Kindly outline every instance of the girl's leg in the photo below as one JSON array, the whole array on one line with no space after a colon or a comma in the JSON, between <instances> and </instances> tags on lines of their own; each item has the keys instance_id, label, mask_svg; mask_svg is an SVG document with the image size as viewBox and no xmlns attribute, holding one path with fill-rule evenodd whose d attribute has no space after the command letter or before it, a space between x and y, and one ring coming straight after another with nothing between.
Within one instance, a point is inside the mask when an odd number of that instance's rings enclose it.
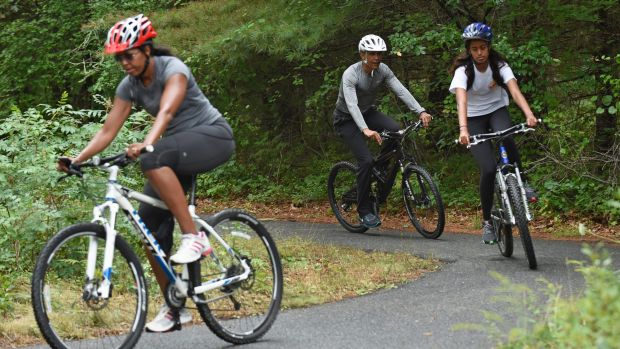
<instances>
[{"instance_id":1,"label":"girl's leg","mask_svg":"<svg viewBox=\"0 0 620 349\"><path fill-rule=\"evenodd\" d=\"M494 181L496 166L496 162L492 144L488 142L484 142L471 147L470 151L474 158L480 170L480 182L479 186L480 196L483 214L483 219L490 222L494 187ZM488 133L489 129L489 115L474 117L468 119L468 128L470 136L482 133Z\"/></svg>"}]
</instances>

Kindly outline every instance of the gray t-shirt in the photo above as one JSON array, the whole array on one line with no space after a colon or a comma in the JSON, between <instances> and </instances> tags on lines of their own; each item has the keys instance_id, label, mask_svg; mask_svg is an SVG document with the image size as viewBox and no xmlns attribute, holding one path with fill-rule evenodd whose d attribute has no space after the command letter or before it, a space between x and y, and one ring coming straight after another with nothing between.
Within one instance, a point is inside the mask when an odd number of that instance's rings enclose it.
<instances>
[{"instance_id":1,"label":"gray t-shirt","mask_svg":"<svg viewBox=\"0 0 620 349\"><path fill-rule=\"evenodd\" d=\"M187 87L185 97L174 117L168 125L165 134L170 135L203 124L210 125L222 115L208 100L198 86L188 67L178 58L171 56L153 56L150 63L155 65L155 71L153 81L146 88L140 80L128 75L120 82L116 90L116 96L141 106L154 117L158 114L162 95L166 81L175 74L184 74L187 78Z\"/></svg>"},{"instance_id":2,"label":"gray t-shirt","mask_svg":"<svg viewBox=\"0 0 620 349\"><path fill-rule=\"evenodd\" d=\"M362 62L357 62L346 69L343 75L339 90L339 95L336 104L336 109L343 113L350 114L360 130L367 128L362 114L370 109L375 107L375 102L379 88L385 85L397 95L407 106L412 111L419 113L425 111L410 93L395 76L389 67L385 64L381 63L378 68L373 72L372 76L363 71Z\"/></svg>"}]
</instances>

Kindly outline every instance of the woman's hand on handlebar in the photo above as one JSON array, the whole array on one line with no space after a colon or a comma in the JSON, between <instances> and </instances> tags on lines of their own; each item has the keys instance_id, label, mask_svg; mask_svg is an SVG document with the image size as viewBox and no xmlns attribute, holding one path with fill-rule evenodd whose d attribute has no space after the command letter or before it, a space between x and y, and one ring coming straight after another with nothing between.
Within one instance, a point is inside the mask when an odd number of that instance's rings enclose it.
<instances>
[{"instance_id":1,"label":"woman's hand on handlebar","mask_svg":"<svg viewBox=\"0 0 620 349\"><path fill-rule=\"evenodd\" d=\"M362 130L365 136L374 140L380 145L382 144L382 139L379 133L368 128L366 128Z\"/></svg>"},{"instance_id":2,"label":"woman's hand on handlebar","mask_svg":"<svg viewBox=\"0 0 620 349\"><path fill-rule=\"evenodd\" d=\"M59 157L57 161L56 167L57 171L62 172L68 173L69 171L70 165L72 164L73 160L72 158L66 157Z\"/></svg>"},{"instance_id":3,"label":"woman's hand on handlebar","mask_svg":"<svg viewBox=\"0 0 620 349\"><path fill-rule=\"evenodd\" d=\"M129 145L126 151L127 156L131 159L133 160L137 159L140 154L142 153L142 149L146 147L148 145L144 143L135 143L130 145Z\"/></svg>"},{"instance_id":4,"label":"woman's hand on handlebar","mask_svg":"<svg viewBox=\"0 0 620 349\"><path fill-rule=\"evenodd\" d=\"M425 110L424 112L420 113L419 117L422 122L424 127L428 127L432 118L432 116L428 113Z\"/></svg>"}]
</instances>

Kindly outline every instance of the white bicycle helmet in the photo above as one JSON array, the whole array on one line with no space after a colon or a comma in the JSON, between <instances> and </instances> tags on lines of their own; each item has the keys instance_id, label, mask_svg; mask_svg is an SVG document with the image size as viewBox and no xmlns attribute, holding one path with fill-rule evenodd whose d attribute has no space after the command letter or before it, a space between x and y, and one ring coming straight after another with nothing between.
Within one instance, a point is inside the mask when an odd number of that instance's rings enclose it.
<instances>
[{"instance_id":1,"label":"white bicycle helmet","mask_svg":"<svg viewBox=\"0 0 620 349\"><path fill-rule=\"evenodd\" d=\"M382 38L374 34L370 34L363 37L360 41L358 46L359 52L383 52L387 51L386 43Z\"/></svg>"}]
</instances>

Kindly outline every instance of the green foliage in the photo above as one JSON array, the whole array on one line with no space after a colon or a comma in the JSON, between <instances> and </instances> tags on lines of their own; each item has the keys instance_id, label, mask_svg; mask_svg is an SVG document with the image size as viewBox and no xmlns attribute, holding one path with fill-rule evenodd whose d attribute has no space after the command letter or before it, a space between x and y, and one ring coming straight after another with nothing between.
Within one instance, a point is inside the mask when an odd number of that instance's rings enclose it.
<instances>
[{"instance_id":1,"label":"green foliage","mask_svg":"<svg viewBox=\"0 0 620 349\"><path fill-rule=\"evenodd\" d=\"M620 279L612 267L611 258L607 252L600 247L595 248L585 245L582 251L590 260L590 262L576 261L571 262L577 266L576 270L584 276L586 283L585 291L579 296L572 298L565 298L561 296L560 287L547 282L547 297L546 306L542 309L537 307L535 296L526 298L530 308L540 309L533 313L533 317L525 321L526 324L511 330L508 337L502 339L507 341L498 347L508 348L614 348L620 341L620 334L617 330L617 320L620 316ZM502 290L516 289L515 285L503 279L502 284ZM532 295L531 290L527 290L528 294Z\"/></svg>"},{"instance_id":2,"label":"green foliage","mask_svg":"<svg viewBox=\"0 0 620 349\"><path fill-rule=\"evenodd\" d=\"M620 278L614 269L610 255L600 244L595 247L583 244L582 252L590 261L569 261L585 279L585 288L582 293L572 296L563 294L561 287L546 280L539 280L544 287L541 295L526 285L512 282L509 278L497 273L492 273L493 277L498 280L500 284L492 301L496 303L502 303L506 308L511 309L511 317L517 317L517 326L512 325L512 318L509 324L503 316L496 313L487 311L483 312L486 322L478 324L458 324L455 329L485 331L496 343L495 347L504 348L614 348L620 341L620 334L617 330L617 320L620 316Z\"/></svg>"},{"instance_id":3,"label":"green foliage","mask_svg":"<svg viewBox=\"0 0 620 349\"><path fill-rule=\"evenodd\" d=\"M104 178L89 181L85 184L81 185L73 180L57 183L60 174L55 171L56 158L61 155L75 156L76 151L83 148L101 125L101 121L105 114L103 110L76 110L66 103L68 96L64 94L57 106L43 105L23 111L14 107L9 115L0 115L0 188L0 238L0 274L9 276L19 272L28 272L33 265L36 256L47 239L61 228L69 224L89 219L93 195L99 196L104 194L101 185L105 183ZM144 137L145 124L144 113L136 113L128 121L128 130L122 131L114 144L109 151L120 151L129 143ZM3 302L0 298L0 310ZM4 280L0 280L1 287Z\"/></svg>"}]
</instances>

